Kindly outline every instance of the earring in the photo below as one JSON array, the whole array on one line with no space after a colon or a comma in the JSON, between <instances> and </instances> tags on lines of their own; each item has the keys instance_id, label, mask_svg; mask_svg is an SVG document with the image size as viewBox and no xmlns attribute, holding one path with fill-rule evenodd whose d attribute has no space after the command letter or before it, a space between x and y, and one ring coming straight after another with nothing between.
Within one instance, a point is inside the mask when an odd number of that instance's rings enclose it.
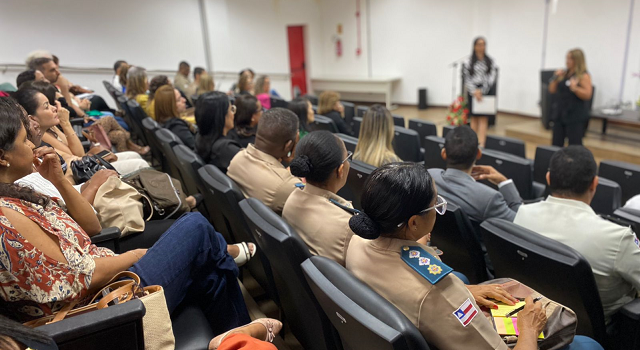
<instances>
[{"instance_id":1,"label":"earring","mask_svg":"<svg viewBox=\"0 0 640 350\"><path fill-rule=\"evenodd\" d=\"M290 150L287 155L287 157L291 157L292 153Z\"/></svg>"},{"instance_id":2,"label":"earring","mask_svg":"<svg viewBox=\"0 0 640 350\"><path fill-rule=\"evenodd\" d=\"M6 167L10 167L10 163L7 163Z\"/></svg>"}]
</instances>

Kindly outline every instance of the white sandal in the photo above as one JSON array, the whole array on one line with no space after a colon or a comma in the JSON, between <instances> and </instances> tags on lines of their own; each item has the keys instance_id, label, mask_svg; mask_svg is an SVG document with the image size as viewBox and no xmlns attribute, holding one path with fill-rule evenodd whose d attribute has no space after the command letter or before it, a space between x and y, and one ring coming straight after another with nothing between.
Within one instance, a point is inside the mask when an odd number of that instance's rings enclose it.
<instances>
[{"instance_id":1,"label":"white sandal","mask_svg":"<svg viewBox=\"0 0 640 350\"><path fill-rule=\"evenodd\" d=\"M255 255L257 248L255 244L250 242L250 243L242 242L233 245L239 247L239 254L234 260L239 268L244 265Z\"/></svg>"}]
</instances>

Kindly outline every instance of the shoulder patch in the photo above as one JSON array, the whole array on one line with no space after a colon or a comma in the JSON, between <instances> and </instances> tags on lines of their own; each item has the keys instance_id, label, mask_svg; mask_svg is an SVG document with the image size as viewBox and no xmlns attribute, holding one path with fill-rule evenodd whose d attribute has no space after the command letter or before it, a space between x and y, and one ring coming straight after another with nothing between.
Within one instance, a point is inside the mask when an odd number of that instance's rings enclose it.
<instances>
[{"instance_id":1,"label":"shoulder patch","mask_svg":"<svg viewBox=\"0 0 640 350\"><path fill-rule=\"evenodd\" d=\"M402 260L428 281L434 285L447 275L453 271L453 269L425 251L425 250L418 246L404 246L401 252Z\"/></svg>"},{"instance_id":2,"label":"shoulder patch","mask_svg":"<svg viewBox=\"0 0 640 350\"><path fill-rule=\"evenodd\" d=\"M478 313L477 309L475 307L468 297L465 302L456 310L452 314L458 319L461 324L465 327L473 320Z\"/></svg>"},{"instance_id":3,"label":"shoulder patch","mask_svg":"<svg viewBox=\"0 0 640 350\"><path fill-rule=\"evenodd\" d=\"M297 183L296 182L295 187L299 189L303 189L305 188L305 184L303 183Z\"/></svg>"},{"instance_id":4,"label":"shoulder patch","mask_svg":"<svg viewBox=\"0 0 640 350\"><path fill-rule=\"evenodd\" d=\"M633 235L634 240L633 240L635 245L639 248L640 248L640 241L637 237L635 233Z\"/></svg>"}]
</instances>

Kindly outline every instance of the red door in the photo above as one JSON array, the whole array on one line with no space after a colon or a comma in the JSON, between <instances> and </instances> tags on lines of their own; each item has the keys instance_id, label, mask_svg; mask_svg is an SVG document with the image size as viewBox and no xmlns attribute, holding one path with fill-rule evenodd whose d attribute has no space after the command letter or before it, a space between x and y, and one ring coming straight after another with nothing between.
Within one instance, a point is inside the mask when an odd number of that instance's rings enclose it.
<instances>
[{"instance_id":1,"label":"red door","mask_svg":"<svg viewBox=\"0 0 640 350\"><path fill-rule=\"evenodd\" d=\"M298 89L302 95L307 94L307 84L306 86L307 79L306 74L305 55L304 34L304 30L303 26L288 26L288 42L289 46L290 68L291 75L292 95L295 96Z\"/></svg>"}]
</instances>

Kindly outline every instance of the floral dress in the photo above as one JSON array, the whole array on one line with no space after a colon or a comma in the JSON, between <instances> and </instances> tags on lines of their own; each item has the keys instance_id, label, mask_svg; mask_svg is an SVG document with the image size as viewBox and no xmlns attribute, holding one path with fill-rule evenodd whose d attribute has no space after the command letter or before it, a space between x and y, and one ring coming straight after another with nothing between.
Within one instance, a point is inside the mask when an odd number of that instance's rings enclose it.
<instances>
[{"instance_id":1,"label":"floral dress","mask_svg":"<svg viewBox=\"0 0 640 350\"><path fill-rule=\"evenodd\" d=\"M114 256L113 252L105 248L96 247L85 232L57 203L57 199L53 198L45 207L19 199L0 197L0 292L1 302L0 313L21 321L25 321L52 314L70 301L87 297L95 264L94 258ZM15 229L4 215L1 208L9 208L24 215L40 226L43 231L57 238L62 252L68 263L60 262L46 255L28 241Z\"/></svg>"}]
</instances>

